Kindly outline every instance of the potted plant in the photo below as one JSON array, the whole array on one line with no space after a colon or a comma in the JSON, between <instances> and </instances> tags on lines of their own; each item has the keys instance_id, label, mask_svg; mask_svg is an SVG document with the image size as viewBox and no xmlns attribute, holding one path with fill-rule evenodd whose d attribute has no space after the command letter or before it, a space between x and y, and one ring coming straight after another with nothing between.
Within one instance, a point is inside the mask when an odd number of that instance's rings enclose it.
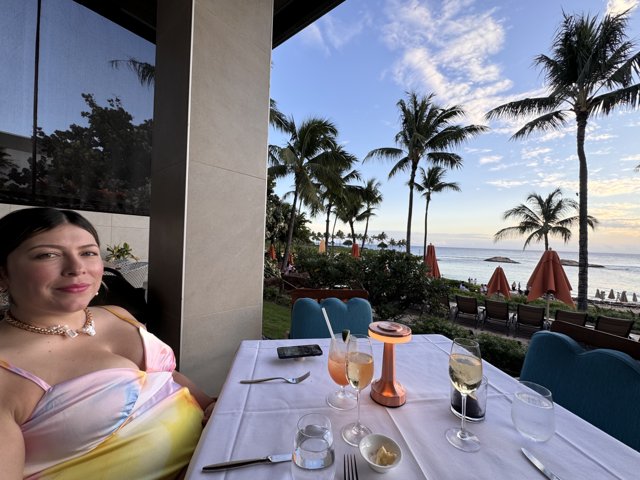
<instances>
[{"instance_id":1,"label":"potted plant","mask_svg":"<svg viewBox=\"0 0 640 480\"><path fill-rule=\"evenodd\" d=\"M123 263L127 263L131 259L137 261L140 259L134 255L132 251L132 247L126 242L125 243L112 245L107 245L107 252L106 261L113 263L117 265Z\"/></svg>"}]
</instances>

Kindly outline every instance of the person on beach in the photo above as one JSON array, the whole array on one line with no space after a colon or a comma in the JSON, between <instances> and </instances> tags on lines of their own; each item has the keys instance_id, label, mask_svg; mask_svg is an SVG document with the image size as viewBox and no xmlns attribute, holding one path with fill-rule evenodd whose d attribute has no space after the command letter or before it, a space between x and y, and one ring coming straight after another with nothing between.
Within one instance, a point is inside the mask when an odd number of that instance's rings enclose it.
<instances>
[{"instance_id":1,"label":"person on beach","mask_svg":"<svg viewBox=\"0 0 640 480\"><path fill-rule=\"evenodd\" d=\"M9 294L9 306L0 322L0 437L4 441L0 453L0 476L3 480L32 479L176 479L183 474L201 434L203 420L209 416L215 402L175 369L176 361L171 348L149 332L125 310L115 306L87 307L101 285L103 268L97 232L87 220L76 212L49 208L30 208L12 212L0 219L0 287Z\"/></svg>"}]
</instances>

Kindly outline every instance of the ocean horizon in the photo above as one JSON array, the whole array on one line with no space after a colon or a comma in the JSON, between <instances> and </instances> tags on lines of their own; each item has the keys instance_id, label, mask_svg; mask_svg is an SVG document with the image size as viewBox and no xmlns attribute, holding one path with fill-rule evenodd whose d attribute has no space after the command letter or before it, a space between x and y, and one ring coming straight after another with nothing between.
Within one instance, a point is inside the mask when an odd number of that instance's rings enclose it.
<instances>
[{"instance_id":1,"label":"ocean horizon","mask_svg":"<svg viewBox=\"0 0 640 480\"><path fill-rule=\"evenodd\" d=\"M502 267L509 283L520 283L522 289L526 289L526 284L542 255L543 250L487 248L440 247L436 246L436 255L441 274L444 278L465 281L471 280L479 284L487 284L498 264ZM588 290L588 298L595 299L596 290L605 291L607 296L612 289L616 295L625 291L630 302L633 292L640 296L640 254L589 252L589 265L601 265L603 268L589 267ZM563 266L572 287L572 295L577 297L578 281L578 266ZM565 252L557 250L559 257L563 260L578 261L578 252ZM505 257L519 263L491 262L486 260L493 257ZM416 255L423 256L423 249L421 245L411 247L411 252ZM377 249L377 245L366 245L366 248ZM396 247L390 247L399 250L404 249Z\"/></svg>"}]
</instances>

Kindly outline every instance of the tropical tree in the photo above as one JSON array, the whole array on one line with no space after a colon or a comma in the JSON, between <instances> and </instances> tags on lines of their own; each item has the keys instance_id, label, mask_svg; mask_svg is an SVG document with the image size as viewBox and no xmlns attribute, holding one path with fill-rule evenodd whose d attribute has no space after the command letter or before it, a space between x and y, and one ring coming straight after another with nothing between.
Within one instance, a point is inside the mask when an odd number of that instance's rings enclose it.
<instances>
[{"instance_id":1,"label":"tropical tree","mask_svg":"<svg viewBox=\"0 0 640 480\"><path fill-rule=\"evenodd\" d=\"M606 15L600 23L596 17L564 15L564 19L553 41L551 56L540 54L535 59L535 63L544 70L549 92L546 96L519 100L496 107L485 115L489 119L503 117L534 117L513 135L512 139L526 138L531 132L557 129L567 124L570 117L574 115L577 126L577 152L579 163L579 242L578 309L587 310L588 269L588 232L589 220L587 204L588 171L584 145L588 120L595 115L609 115L617 106L638 107L640 100L640 84L634 79L640 70L640 52L633 52L635 44L627 39L625 31L628 21L628 11L617 15Z\"/></svg>"},{"instance_id":2,"label":"tropical tree","mask_svg":"<svg viewBox=\"0 0 640 480\"><path fill-rule=\"evenodd\" d=\"M426 200L424 223L424 232L423 251L426 255L427 240L428 212L432 194L442 192L447 190L460 191L459 185L455 182L445 182L444 178L446 175L446 169L437 165L428 168L426 172L421 166L420 170L421 178L420 182L415 184L415 187L417 191L422 193L422 195Z\"/></svg>"},{"instance_id":3,"label":"tropical tree","mask_svg":"<svg viewBox=\"0 0 640 480\"><path fill-rule=\"evenodd\" d=\"M351 234L351 240L353 244L357 243L357 236L355 230L355 223L362 221L366 218L366 212L363 197L363 187L356 187L348 190L341 198L336 205L336 216L344 223L349 225Z\"/></svg>"},{"instance_id":4,"label":"tropical tree","mask_svg":"<svg viewBox=\"0 0 640 480\"><path fill-rule=\"evenodd\" d=\"M381 183L374 178L368 180L365 185L362 192L362 196L365 206L365 210L363 213L365 220L365 229L362 238L362 248L364 250L367 237L369 222L370 218L376 214L373 212L378 205L383 202L383 197L380 191Z\"/></svg>"},{"instance_id":5,"label":"tropical tree","mask_svg":"<svg viewBox=\"0 0 640 480\"><path fill-rule=\"evenodd\" d=\"M503 219L507 220L511 218L520 219L520 224L504 228L494 234L494 242L510 237L528 235L523 246L523 251L532 241L537 243L544 240L545 252L549 247L549 236L559 236L566 244L572 237L571 227L578 223L580 216L564 216L571 211L579 212L579 203L572 199L562 198L562 190L558 187L545 198L535 193L529 194L526 201L529 205L521 204L504 212ZM587 223L593 230L598 223L596 218L588 216Z\"/></svg>"},{"instance_id":6,"label":"tropical tree","mask_svg":"<svg viewBox=\"0 0 640 480\"><path fill-rule=\"evenodd\" d=\"M270 166L267 173L277 179L289 175L293 175L294 186L292 208L288 226L288 237L285 248L282 270L286 269L295 226L296 213L298 209L298 203L318 208L321 203L318 195L317 180L321 176L327 183L334 175L334 184L339 185L340 181L339 176L335 174L345 160L343 155L336 155L337 147L336 139L337 129L333 123L325 119L312 117L304 121L298 128L293 118L287 119L286 130L291 137L285 146L269 145L269 160Z\"/></svg>"},{"instance_id":7,"label":"tropical tree","mask_svg":"<svg viewBox=\"0 0 640 480\"><path fill-rule=\"evenodd\" d=\"M462 158L449 150L472 137L486 130L486 127L475 125L464 126L452 124L466 114L461 106L441 107L433 103L434 93L424 97L420 97L414 92L409 92L406 101L402 99L398 101L397 105L400 111L401 129L395 136L395 141L398 147L385 147L372 150L364 159L375 158L386 159L397 161L389 173L389 179L400 172L409 171L409 202L408 211L406 252L410 253L411 241L411 228L413 204L413 196L416 172L422 159L436 165L442 165L452 168L458 168L462 166Z\"/></svg>"}]
</instances>

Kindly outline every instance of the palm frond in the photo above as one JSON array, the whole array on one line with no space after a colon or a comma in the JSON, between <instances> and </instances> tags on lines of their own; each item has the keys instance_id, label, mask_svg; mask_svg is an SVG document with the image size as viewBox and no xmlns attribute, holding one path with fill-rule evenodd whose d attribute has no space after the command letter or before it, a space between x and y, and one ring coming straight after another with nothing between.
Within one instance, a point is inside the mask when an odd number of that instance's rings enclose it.
<instances>
[{"instance_id":1,"label":"palm frond","mask_svg":"<svg viewBox=\"0 0 640 480\"><path fill-rule=\"evenodd\" d=\"M545 131L554 130L566 124L567 118L567 112L561 111L555 111L536 118L527 123L519 130L514 133L511 138L514 140L524 138L526 137L534 131Z\"/></svg>"}]
</instances>

